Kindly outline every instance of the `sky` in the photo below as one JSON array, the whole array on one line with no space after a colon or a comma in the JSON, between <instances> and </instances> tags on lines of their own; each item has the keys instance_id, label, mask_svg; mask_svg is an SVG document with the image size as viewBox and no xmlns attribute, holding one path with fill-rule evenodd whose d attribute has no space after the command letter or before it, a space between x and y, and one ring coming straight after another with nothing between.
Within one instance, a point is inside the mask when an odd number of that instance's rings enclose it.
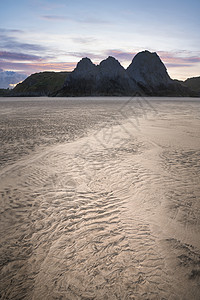
<instances>
[{"instance_id":1,"label":"sky","mask_svg":"<svg viewBox=\"0 0 200 300\"><path fill-rule=\"evenodd\" d=\"M90 0L0 0L0 70L30 74L43 71L70 71L74 69L78 61L83 57L89 57L96 64L110 55L115 57L126 68L131 62L136 53L145 50L157 53L165 64L169 74L174 79L184 80L189 77L200 76L200 20L199 16L200 8L200 0L169 0L165 1L155 0L132 0L114 1L104 0L98 1Z\"/></svg>"}]
</instances>

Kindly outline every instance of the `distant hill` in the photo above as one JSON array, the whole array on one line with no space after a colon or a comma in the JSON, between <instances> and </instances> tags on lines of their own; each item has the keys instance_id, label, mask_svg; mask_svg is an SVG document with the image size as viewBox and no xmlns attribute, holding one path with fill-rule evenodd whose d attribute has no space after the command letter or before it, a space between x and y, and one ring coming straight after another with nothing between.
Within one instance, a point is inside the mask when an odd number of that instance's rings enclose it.
<instances>
[{"instance_id":1,"label":"distant hill","mask_svg":"<svg viewBox=\"0 0 200 300\"><path fill-rule=\"evenodd\" d=\"M7 97L11 95L11 90L9 89L0 89L0 97Z\"/></svg>"},{"instance_id":2,"label":"distant hill","mask_svg":"<svg viewBox=\"0 0 200 300\"><path fill-rule=\"evenodd\" d=\"M195 77L189 78L183 82L183 84L192 90L197 92L199 95L200 97L200 75L199 77Z\"/></svg>"},{"instance_id":3,"label":"distant hill","mask_svg":"<svg viewBox=\"0 0 200 300\"><path fill-rule=\"evenodd\" d=\"M117 59L110 56L98 65L93 64L89 58L84 58L79 61L75 69L71 72L44 72L32 74L21 83L16 86L12 91L0 91L0 95L5 96L51 96L64 97L75 96L79 97L84 96L133 96L137 95L150 96L160 96L191 97L200 96L199 87L200 77L190 78L184 82L176 80L172 80L169 75L166 68L157 53L152 53L146 50L139 53L135 56L127 69L123 68Z\"/></svg>"},{"instance_id":4,"label":"distant hill","mask_svg":"<svg viewBox=\"0 0 200 300\"><path fill-rule=\"evenodd\" d=\"M41 73L36 73L31 75L13 89L11 93L12 96L48 96L53 93L62 88L66 79L69 74L69 72L39 72Z\"/></svg>"}]
</instances>

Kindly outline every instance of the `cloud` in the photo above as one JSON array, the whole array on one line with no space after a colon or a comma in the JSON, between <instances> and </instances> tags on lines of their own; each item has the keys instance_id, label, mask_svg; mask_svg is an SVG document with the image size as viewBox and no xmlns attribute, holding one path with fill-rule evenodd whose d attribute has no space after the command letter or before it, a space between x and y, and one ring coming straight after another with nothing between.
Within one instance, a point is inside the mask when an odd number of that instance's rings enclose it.
<instances>
[{"instance_id":1,"label":"cloud","mask_svg":"<svg viewBox=\"0 0 200 300\"><path fill-rule=\"evenodd\" d=\"M182 50L177 50L179 51L173 51L169 52L165 51L156 51L165 65L170 68L179 67L191 67L195 65L196 64L200 63L200 52L193 53L193 52L186 51ZM105 51L105 55L114 57L120 61L125 62L131 62L131 61L138 52L131 52L125 51L118 49L112 49ZM151 49L151 51L155 51Z\"/></svg>"},{"instance_id":2,"label":"cloud","mask_svg":"<svg viewBox=\"0 0 200 300\"><path fill-rule=\"evenodd\" d=\"M158 51L158 53L162 60L167 66L172 67L186 67L186 66L190 67L195 64L200 63L200 53L196 53L196 55L192 55L194 54L186 51L167 52L163 51Z\"/></svg>"},{"instance_id":3,"label":"cloud","mask_svg":"<svg viewBox=\"0 0 200 300\"><path fill-rule=\"evenodd\" d=\"M64 16L54 15L44 15L46 16L42 16L41 18L48 21L68 21L73 19L69 18L68 18Z\"/></svg>"},{"instance_id":4,"label":"cloud","mask_svg":"<svg viewBox=\"0 0 200 300\"><path fill-rule=\"evenodd\" d=\"M105 50L105 55L110 56L112 56L119 60L124 61L129 61L130 61L130 63L133 58L137 53L138 52L128 52L120 50L107 50L106 52Z\"/></svg>"},{"instance_id":5,"label":"cloud","mask_svg":"<svg viewBox=\"0 0 200 300\"><path fill-rule=\"evenodd\" d=\"M81 19L78 21L81 23L96 24L110 24L110 22L106 20L101 19L94 17L87 17L89 18Z\"/></svg>"},{"instance_id":6,"label":"cloud","mask_svg":"<svg viewBox=\"0 0 200 300\"><path fill-rule=\"evenodd\" d=\"M24 33L24 31L22 30L14 29L10 29L0 28L0 33Z\"/></svg>"},{"instance_id":7,"label":"cloud","mask_svg":"<svg viewBox=\"0 0 200 300\"><path fill-rule=\"evenodd\" d=\"M183 64L169 63L164 64L169 68L180 67L191 67L194 65L190 64Z\"/></svg>"},{"instance_id":8,"label":"cloud","mask_svg":"<svg viewBox=\"0 0 200 300\"><path fill-rule=\"evenodd\" d=\"M6 71L2 71L1 73L0 71L0 88L7 88L11 87L11 86L16 84L20 81L24 80L27 76L26 74L23 74L15 72Z\"/></svg>"},{"instance_id":9,"label":"cloud","mask_svg":"<svg viewBox=\"0 0 200 300\"><path fill-rule=\"evenodd\" d=\"M7 70L14 70L19 72L23 72L27 74L31 74L36 72L51 71L72 71L76 66L77 62L54 62L50 63L46 62L35 62L31 63L25 62L12 62L4 61L0 63L0 67Z\"/></svg>"},{"instance_id":10,"label":"cloud","mask_svg":"<svg viewBox=\"0 0 200 300\"><path fill-rule=\"evenodd\" d=\"M4 34L0 34L0 47L3 49L9 50L13 50L15 51L20 49L26 50L39 52L37 51L45 51L46 49L46 47L37 44L23 43L19 42L14 38Z\"/></svg>"},{"instance_id":11,"label":"cloud","mask_svg":"<svg viewBox=\"0 0 200 300\"><path fill-rule=\"evenodd\" d=\"M4 51L0 51L0 59L6 60L10 60L11 62L11 60L24 61L38 61L42 59L40 56L34 55L25 54L21 53L11 52Z\"/></svg>"},{"instance_id":12,"label":"cloud","mask_svg":"<svg viewBox=\"0 0 200 300\"><path fill-rule=\"evenodd\" d=\"M65 54L69 56L75 57L77 58L81 58L79 59L86 57L90 58L91 59L97 59L97 60L105 58L103 57L105 56L101 54L97 54L89 52L66 52Z\"/></svg>"},{"instance_id":13,"label":"cloud","mask_svg":"<svg viewBox=\"0 0 200 300\"><path fill-rule=\"evenodd\" d=\"M46 2L43 0L42 1L38 0L32 0L32 2L34 2L35 7L39 7L42 10L51 11L55 11L57 9L64 9L66 7L66 3L60 3L56 2L50 3L52 1L47 0Z\"/></svg>"},{"instance_id":14,"label":"cloud","mask_svg":"<svg viewBox=\"0 0 200 300\"><path fill-rule=\"evenodd\" d=\"M56 15L42 15L41 18L48 21L70 21L78 23L89 24L110 24L110 22L109 21L94 17L81 18L79 19L74 18L66 16Z\"/></svg>"},{"instance_id":15,"label":"cloud","mask_svg":"<svg viewBox=\"0 0 200 300\"><path fill-rule=\"evenodd\" d=\"M82 44L89 44L97 42L97 39L96 39L92 37L83 37L85 38L81 37L74 37L70 39L75 43Z\"/></svg>"},{"instance_id":16,"label":"cloud","mask_svg":"<svg viewBox=\"0 0 200 300\"><path fill-rule=\"evenodd\" d=\"M159 51L157 52L161 59L168 67L187 66L189 67L195 64L200 62L200 53L195 53L195 55L192 53L185 51L165 52L167 51ZM130 52L117 49L111 49L104 52L106 56L112 56L122 61L131 61L138 52L132 51L134 52ZM150 50L153 51L154 53L154 50Z\"/></svg>"}]
</instances>

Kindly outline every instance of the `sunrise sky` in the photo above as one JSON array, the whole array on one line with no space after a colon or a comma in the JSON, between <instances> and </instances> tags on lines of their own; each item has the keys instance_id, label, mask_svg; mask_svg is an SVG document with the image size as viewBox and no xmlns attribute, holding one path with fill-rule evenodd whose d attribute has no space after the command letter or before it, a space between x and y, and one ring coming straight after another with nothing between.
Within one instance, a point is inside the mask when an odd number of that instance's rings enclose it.
<instances>
[{"instance_id":1,"label":"sunrise sky","mask_svg":"<svg viewBox=\"0 0 200 300\"><path fill-rule=\"evenodd\" d=\"M110 55L118 59L123 66L127 67L136 53L143 50L156 51L167 67L170 77L178 79L184 79L195 76L200 76L200 16L200 0L170 0L166 1L154 0L132 0L116 1L103 0L99 1L91 0L55 0L0 0L0 69L7 70L29 74L41 71L64 71L73 70L79 60L83 57L89 57L96 64Z\"/></svg>"}]
</instances>

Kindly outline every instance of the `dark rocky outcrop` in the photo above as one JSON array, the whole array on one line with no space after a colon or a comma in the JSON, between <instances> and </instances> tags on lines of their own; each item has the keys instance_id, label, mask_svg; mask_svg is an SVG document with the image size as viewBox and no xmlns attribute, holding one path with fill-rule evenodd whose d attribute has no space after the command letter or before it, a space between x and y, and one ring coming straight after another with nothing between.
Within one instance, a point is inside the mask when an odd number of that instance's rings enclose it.
<instances>
[{"instance_id":1,"label":"dark rocky outcrop","mask_svg":"<svg viewBox=\"0 0 200 300\"><path fill-rule=\"evenodd\" d=\"M144 91L145 93L152 94L156 94L160 91L164 90L168 88L170 84L173 84L173 80L168 76L167 70L165 66L162 62L159 57L156 53L152 53L148 51L144 51L139 53L133 58L132 62L127 69L127 72L130 78L134 79L137 83Z\"/></svg>"},{"instance_id":2,"label":"dark rocky outcrop","mask_svg":"<svg viewBox=\"0 0 200 300\"><path fill-rule=\"evenodd\" d=\"M108 58L104 60L98 65L94 65L89 58L84 58L79 62L74 70L68 77L65 82L64 87L55 95L60 96L100 96L116 96L135 94L139 89L135 81L130 78L129 77L125 70L115 58L109 56Z\"/></svg>"},{"instance_id":3,"label":"dark rocky outcrop","mask_svg":"<svg viewBox=\"0 0 200 300\"><path fill-rule=\"evenodd\" d=\"M109 57L101 62L97 68L98 73L97 78L96 85L97 83L96 89L99 94L106 95L130 95L134 94L139 91L139 89L135 81L129 77L126 71L116 59L110 56Z\"/></svg>"},{"instance_id":4,"label":"dark rocky outcrop","mask_svg":"<svg viewBox=\"0 0 200 300\"><path fill-rule=\"evenodd\" d=\"M188 88L183 86L179 82L172 80L168 74L167 69L156 52L152 53L148 51L144 51L139 53L133 58L132 62L128 68L127 67L127 72L130 78L134 79L140 88L143 90L144 94L151 96L193 96L194 94Z\"/></svg>"},{"instance_id":5,"label":"dark rocky outcrop","mask_svg":"<svg viewBox=\"0 0 200 300\"><path fill-rule=\"evenodd\" d=\"M96 65L93 64L89 58L84 58L80 61L79 61L76 67L72 73L67 77L65 81L64 86L61 90L56 93L57 96L85 96L93 94L94 90L95 81L96 75Z\"/></svg>"},{"instance_id":6,"label":"dark rocky outcrop","mask_svg":"<svg viewBox=\"0 0 200 300\"><path fill-rule=\"evenodd\" d=\"M151 96L196 96L190 89L178 82L171 79L164 64L156 53L152 53L148 51L144 51L137 54L133 59L129 67L125 70L115 58L109 56L108 58L104 60L97 66L93 64L89 58L84 58L79 62L74 70L68 77L63 88L54 94L54 96L133 96L137 94Z\"/></svg>"},{"instance_id":7,"label":"dark rocky outcrop","mask_svg":"<svg viewBox=\"0 0 200 300\"><path fill-rule=\"evenodd\" d=\"M189 88L193 91L196 92L199 97L200 97L200 76L198 77L194 77L186 79L183 83L183 85Z\"/></svg>"},{"instance_id":8,"label":"dark rocky outcrop","mask_svg":"<svg viewBox=\"0 0 200 300\"><path fill-rule=\"evenodd\" d=\"M162 62L159 57L156 53L152 53L146 50L137 54L133 59L131 63L127 69L127 73L138 82L145 85L150 87L155 86L164 85L166 86L172 82L172 81L167 72L167 70L165 66Z\"/></svg>"},{"instance_id":9,"label":"dark rocky outcrop","mask_svg":"<svg viewBox=\"0 0 200 300\"><path fill-rule=\"evenodd\" d=\"M67 72L62 72L58 73L54 72L47 72L37 73L30 76L21 83L16 86L9 95L14 96L86 96L133 96L137 95L152 96L198 96L199 92L198 85L199 79L189 79L184 82L171 79L164 64L156 53L152 53L148 51L142 51L135 56L127 69L124 69L121 65L118 60L110 56L98 65L93 64L89 58L84 58L79 61L76 67L71 73Z\"/></svg>"}]
</instances>

